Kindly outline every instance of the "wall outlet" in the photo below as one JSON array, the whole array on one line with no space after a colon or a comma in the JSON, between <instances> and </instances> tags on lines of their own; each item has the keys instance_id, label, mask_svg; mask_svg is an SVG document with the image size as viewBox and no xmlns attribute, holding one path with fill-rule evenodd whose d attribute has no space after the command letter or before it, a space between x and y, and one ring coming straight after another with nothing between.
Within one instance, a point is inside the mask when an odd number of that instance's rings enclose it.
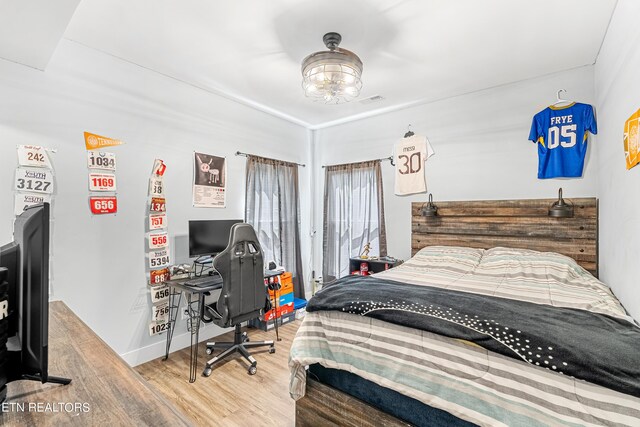
<instances>
[{"instance_id":1,"label":"wall outlet","mask_svg":"<svg viewBox=\"0 0 640 427\"><path fill-rule=\"evenodd\" d=\"M180 308L181 318L183 320L185 320L189 318L189 312L187 307L185 306L184 306Z\"/></svg>"}]
</instances>

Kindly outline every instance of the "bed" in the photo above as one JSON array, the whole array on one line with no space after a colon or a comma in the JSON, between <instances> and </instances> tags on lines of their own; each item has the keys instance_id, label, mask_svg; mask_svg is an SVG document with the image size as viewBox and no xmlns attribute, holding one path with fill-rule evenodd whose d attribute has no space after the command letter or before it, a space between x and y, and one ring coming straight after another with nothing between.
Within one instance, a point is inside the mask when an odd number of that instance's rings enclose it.
<instances>
[{"instance_id":1,"label":"bed","mask_svg":"<svg viewBox=\"0 0 640 427\"><path fill-rule=\"evenodd\" d=\"M549 200L482 202L451 202L444 205L438 222L428 223L418 216L420 206L413 206L413 247L415 255L400 266L368 278L346 278L342 285L326 287L310 301L307 314L292 345L290 357L291 378L290 393L296 401L296 425L363 425L640 425L640 329L608 288L586 270L597 273L597 202L593 199L580 199L576 202L576 216L567 221L545 218ZM502 247L494 243L510 242L511 248ZM563 254L543 250L547 248L559 249Z\"/></svg>"}]
</instances>

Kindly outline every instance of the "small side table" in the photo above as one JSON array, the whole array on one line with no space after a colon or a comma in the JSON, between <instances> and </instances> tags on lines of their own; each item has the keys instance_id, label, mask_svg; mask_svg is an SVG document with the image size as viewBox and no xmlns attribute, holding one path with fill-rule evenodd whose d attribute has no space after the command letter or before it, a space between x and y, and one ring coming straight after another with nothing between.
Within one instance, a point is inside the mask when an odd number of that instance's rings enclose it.
<instances>
[{"instance_id":1,"label":"small side table","mask_svg":"<svg viewBox=\"0 0 640 427\"><path fill-rule=\"evenodd\" d=\"M349 273L356 271L360 271L361 262L367 263L368 267L368 271L371 273L376 273L384 271L397 266L403 263L403 261L394 258L386 257L371 259L372 258L364 259L357 257L351 257L349 265Z\"/></svg>"}]
</instances>

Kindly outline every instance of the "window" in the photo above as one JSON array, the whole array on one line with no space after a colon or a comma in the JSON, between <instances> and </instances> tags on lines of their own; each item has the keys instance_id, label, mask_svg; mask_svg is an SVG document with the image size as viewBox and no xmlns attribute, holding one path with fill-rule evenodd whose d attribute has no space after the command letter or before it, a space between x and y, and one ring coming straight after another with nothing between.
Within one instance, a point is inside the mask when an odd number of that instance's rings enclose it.
<instances>
[{"instance_id":1,"label":"window","mask_svg":"<svg viewBox=\"0 0 640 427\"><path fill-rule=\"evenodd\" d=\"M358 256L367 243L371 243L371 255L386 256L387 249L384 212L382 180L380 160L342 165L328 166L325 171L323 250L323 280L326 282L349 274L349 257Z\"/></svg>"}]
</instances>

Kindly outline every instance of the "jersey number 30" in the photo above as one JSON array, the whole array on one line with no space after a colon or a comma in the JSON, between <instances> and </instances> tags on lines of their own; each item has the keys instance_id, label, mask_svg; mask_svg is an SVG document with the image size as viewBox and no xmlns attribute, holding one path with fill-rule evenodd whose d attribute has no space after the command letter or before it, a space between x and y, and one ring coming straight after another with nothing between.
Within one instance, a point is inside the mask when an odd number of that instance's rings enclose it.
<instances>
[{"instance_id":1,"label":"jersey number 30","mask_svg":"<svg viewBox=\"0 0 640 427\"><path fill-rule=\"evenodd\" d=\"M399 155L398 158L403 163L400 167L399 172L401 174L411 174L420 172L422 165L421 156L421 152L417 152L410 155L411 156L403 155Z\"/></svg>"},{"instance_id":2,"label":"jersey number 30","mask_svg":"<svg viewBox=\"0 0 640 427\"><path fill-rule=\"evenodd\" d=\"M566 125L561 127L555 126L549 128L548 135L548 149L552 149L556 148L560 146L567 148L573 147L576 143L576 133L577 127L576 123L571 125ZM563 139L564 140L560 141L560 136L562 135ZM568 141L564 139L568 137Z\"/></svg>"}]
</instances>

